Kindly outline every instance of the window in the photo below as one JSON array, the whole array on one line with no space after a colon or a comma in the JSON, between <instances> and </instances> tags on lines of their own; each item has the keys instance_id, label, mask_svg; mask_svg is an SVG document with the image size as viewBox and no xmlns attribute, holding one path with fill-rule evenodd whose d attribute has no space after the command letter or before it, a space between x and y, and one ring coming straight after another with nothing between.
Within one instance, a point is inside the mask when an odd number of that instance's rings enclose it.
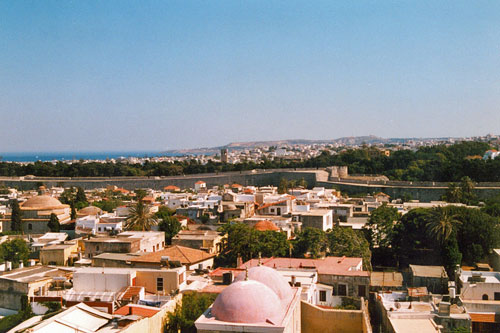
<instances>
[{"instance_id":1,"label":"window","mask_svg":"<svg viewBox=\"0 0 500 333\"><path fill-rule=\"evenodd\" d=\"M184 273L180 273L182 274L179 274L179 284L182 284L184 281Z\"/></svg>"},{"instance_id":2,"label":"window","mask_svg":"<svg viewBox=\"0 0 500 333\"><path fill-rule=\"evenodd\" d=\"M358 296L361 297L366 297L366 286L364 285L359 285L358 288Z\"/></svg>"},{"instance_id":3,"label":"window","mask_svg":"<svg viewBox=\"0 0 500 333\"><path fill-rule=\"evenodd\" d=\"M28 230L32 230L32 225L30 222L28 225Z\"/></svg>"},{"instance_id":4,"label":"window","mask_svg":"<svg viewBox=\"0 0 500 333\"><path fill-rule=\"evenodd\" d=\"M500 292L495 292L494 295L494 300L498 301L499 299L500 301Z\"/></svg>"},{"instance_id":5,"label":"window","mask_svg":"<svg viewBox=\"0 0 500 333\"><path fill-rule=\"evenodd\" d=\"M157 291L163 291L163 278L159 277L158 279L157 277Z\"/></svg>"},{"instance_id":6,"label":"window","mask_svg":"<svg viewBox=\"0 0 500 333\"><path fill-rule=\"evenodd\" d=\"M99 251L100 248L97 244L96 249L96 251Z\"/></svg>"},{"instance_id":7,"label":"window","mask_svg":"<svg viewBox=\"0 0 500 333\"><path fill-rule=\"evenodd\" d=\"M347 285L343 284L339 284L338 287L338 295L341 296L347 296Z\"/></svg>"},{"instance_id":8,"label":"window","mask_svg":"<svg viewBox=\"0 0 500 333\"><path fill-rule=\"evenodd\" d=\"M277 211L277 215L281 215L281 208L277 208L276 213Z\"/></svg>"},{"instance_id":9,"label":"window","mask_svg":"<svg viewBox=\"0 0 500 333\"><path fill-rule=\"evenodd\" d=\"M322 290L320 291L319 292L319 298L320 302L326 302L326 291Z\"/></svg>"},{"instance_id":10,"label":"window","mask_svg":"<svg viewBox=\"0 0 500 333\"><path fill-rule=\"evenodd\" d=\"M488 300L488 295L487 294L483 294L482 296L482 300Z\"/></svg>"}]
</instances>

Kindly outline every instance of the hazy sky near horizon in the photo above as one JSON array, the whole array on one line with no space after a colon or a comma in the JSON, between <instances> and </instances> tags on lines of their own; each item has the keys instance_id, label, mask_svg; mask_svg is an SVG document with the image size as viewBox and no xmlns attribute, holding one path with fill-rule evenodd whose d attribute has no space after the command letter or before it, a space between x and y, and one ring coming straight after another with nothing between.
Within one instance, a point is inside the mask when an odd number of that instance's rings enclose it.
<instances>
[{"instance_id":1,"label":"hazy sky near horizon","mask_svg":"<svg viewBox=\"0 0 500 333\"><path fill-rule=\"evenodd\" d=\"M187 1L0 1L0 151L159 150L223 145L230 142L299 138L322 139L373 134L384 137L468 136L500 133L500 1Z\"/></svg>"}]
</instances>

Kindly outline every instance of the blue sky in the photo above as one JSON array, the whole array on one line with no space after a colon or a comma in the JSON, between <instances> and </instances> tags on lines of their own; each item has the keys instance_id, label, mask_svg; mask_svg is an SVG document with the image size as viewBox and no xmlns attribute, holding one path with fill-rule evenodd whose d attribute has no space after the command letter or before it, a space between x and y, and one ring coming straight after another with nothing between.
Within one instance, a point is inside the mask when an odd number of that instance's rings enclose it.
<instances>
[{"instance_id":1,"label":"blue sky","mask_svg":"<svg viewBox=\"0 0 500 333\"><path fill-rule=\"evenodd\" d=\"M145 1L121 1L1 1L0 7L0 151L157 150L222 145L230 142L294 138L323 139L371 134L386 137L468 136L500 132L500 1Z\"/></svg>"}]
</instances>

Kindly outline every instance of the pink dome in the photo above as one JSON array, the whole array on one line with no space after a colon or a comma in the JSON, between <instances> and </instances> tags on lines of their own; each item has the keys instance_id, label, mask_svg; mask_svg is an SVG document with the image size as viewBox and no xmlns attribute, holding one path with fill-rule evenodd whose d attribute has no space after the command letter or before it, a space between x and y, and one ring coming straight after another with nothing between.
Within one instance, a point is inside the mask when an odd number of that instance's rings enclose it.
<instances>
[{"instance_id":1,"label":"pink dome","mask_svg":"<svg viewBox=\"0 0 500 333\"><path fill-rule=\"evenodd\" d=\"M283 313L281 303L277 295L267 286L257 281L249 280L232 283L219 294L214 303L211 310L212 315L218 320L222 321L238 323L259 323L270 322L276 324L280 323Z\"/></svg>"},{"instance_id":2,"label":"pink dome","mask_svg":"<svg viewBox=\"0 0 500 333\"><path fill-rule=\"evenodd\" d=\"M278 273L275 269L269 267L263 266L251 267L253 268L248 269L248 279L257 281L262 283L268 287L275 292L282 301L288 301L293 295L292 289L289 284L282 275ZM247 272L242 272L236 277L234 281L244 281Z\"/></svg>"}]
</instances>

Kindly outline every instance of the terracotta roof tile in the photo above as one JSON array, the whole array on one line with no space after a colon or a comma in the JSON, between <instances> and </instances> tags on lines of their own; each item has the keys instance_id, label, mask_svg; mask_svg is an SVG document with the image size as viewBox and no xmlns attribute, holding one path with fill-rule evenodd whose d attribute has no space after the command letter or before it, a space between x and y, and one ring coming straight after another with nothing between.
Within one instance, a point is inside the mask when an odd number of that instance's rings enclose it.
<instances>
[{"instance_id":1,"label":"terracotta roof tile","mask_svg":"<svg viewBox=\"0 0 500 333\"><path fill-rule=\"evenodd\" d=\"M253 226L253 229L260 231L279 231L279 228L272 222L268 220L263 220L261 221L260 221Z\"/></svg>"},{"instance_id":2,"label":"terracotta roof tile","mask_svg":"<svg viewBox=\"0 0 500 333\"><path fill-rule=\"evenodd\" d=\"M496 323L500 322L499 318L495 318L497 317L495 313L469 313L469 314L471 318L472 322L477 322L492 323Z\"/></svg>"},{"instance_id":3,"label":"terracotta roof tile","mask_svg":"<svg viewBox=\"0 0 500 333\"><path fill-rule=\"evenodd\" d=\"M152 307L139 305L133 305L129 304L122 307L117 310L114 314L121 315L136 315L144 317L151 317L158 313L161 310Z\"/></svg>"},{"instance_id":4,"label":"terracotta roof tile","mask_svg":"<svg viewBox=\"0 0 500 333\"><path fill-rule=\"evenodd\" d=\"M130 261L135 262L160 263L161 257L166 256L170 257L170 261L180 261L182 265L194 264L213 257L216 255L214 254L209 254L204 251L176 245L157 252L148 253L136 258L131 259Z\"/></svg>"},{"instance_id":5,"label":"terracotta roof tile","mask_svg":"<svg viewBox=\"0 0 500 333\"><path fill-rule=\"evenodd\" d=\"M356 266L362 261L362 258L340 257L327 257L322 259L292 258L267 258L261 259L261 264L273 268L312 268L317 270L318 274L333 275L356 276L364 276L369 277L369 271L361 271L351 270L351 267ZM248 261L238 268L243 268L248 267L248 268L257 266L259 261L258 259L253 259Z\"/></svg>"}]
</instances>

